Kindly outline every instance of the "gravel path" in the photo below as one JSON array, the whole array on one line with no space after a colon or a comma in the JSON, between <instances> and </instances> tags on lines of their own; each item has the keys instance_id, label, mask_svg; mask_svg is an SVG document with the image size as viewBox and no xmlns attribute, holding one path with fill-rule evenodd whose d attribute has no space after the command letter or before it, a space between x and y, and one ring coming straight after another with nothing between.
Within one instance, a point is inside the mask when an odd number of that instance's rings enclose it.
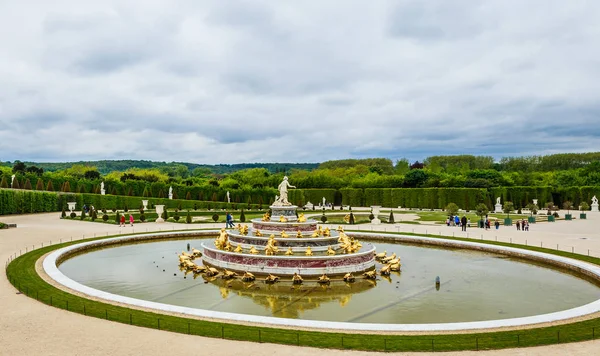
<instances>
[{"instance_id":1,"label":"gravel path","mask_svg":"<svg viewBox=\"0 0 600 356\"><path fill-rule=\"evenodd\" d=\"M365 355L374 353L334 350L327 350L216 339L172 333L126 325L88 317L47 306L32 299L18 294L2 273L0 277L0 355L163 355L182 351L187 354L232 355L293 355L297 356L322 354L335 355L342 354ZM123 228L113 225L65 220L58 219L59 213L12 216L2 216L0 220L7 223L18 223L17 229L0 230L0 260L5 261L10 255L50 241L56 242L64 240L138 231L168 230L186 228L184 224L161 224L149 223ZM591 255L600 256L600 235L598 227L600 223L600 214L588 213L588 220L581 220L531 225L529 232L520 232L513 228L484 231L472 229L461 235L492 240L509 241L539 245L565 250L586 253L589 248ZM537 355L541 356L558 355L600 355L600 341L593 341L532 348L473 352L449 352L442 355ZM461 236L460 228L398 224L373 226L361 225L360 230L416 232ZM224 224L193 225L192 228L220 226ZM430 353L400 353L404 355L429 355Z\"/></svg>"}]
</instances>

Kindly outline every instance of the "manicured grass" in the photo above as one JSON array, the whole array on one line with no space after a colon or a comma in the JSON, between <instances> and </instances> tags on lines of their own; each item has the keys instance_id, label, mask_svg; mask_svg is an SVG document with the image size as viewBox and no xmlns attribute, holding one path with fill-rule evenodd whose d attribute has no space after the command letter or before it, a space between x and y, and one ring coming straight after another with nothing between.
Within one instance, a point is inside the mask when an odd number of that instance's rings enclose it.
<instances>
[{"instance_id":1,"label":"manicured grass","mask_svg":"<svg viewBox=\"0 0 600 356\"><path fill-rule=\"evenodd\" d=\"M35 271L35 261L48 252L80 241L53 245L35 250L18 257L9 264L6 271L9 281L24 294L51 306L90 316L133 325L204 336L231 339L317 347L379 351L446 351L496 349L533 346L588 340L595 338L596 331L600 332L600 318L559 326L513 331L460 334L421 335L407 336L363 334L347 334L336 332L319 332L286 330L277 328L248 326L190 319L137 310L85 299L62 291L44 282ZM461 238L441 237L447 239L469 241L515 247L573 258L600 265L599 258L536 247ZM405 235L426 236L417 234L401 233ZM432 238L440 238L439 236L427 235Z\"/></svg>"}]
</instances>

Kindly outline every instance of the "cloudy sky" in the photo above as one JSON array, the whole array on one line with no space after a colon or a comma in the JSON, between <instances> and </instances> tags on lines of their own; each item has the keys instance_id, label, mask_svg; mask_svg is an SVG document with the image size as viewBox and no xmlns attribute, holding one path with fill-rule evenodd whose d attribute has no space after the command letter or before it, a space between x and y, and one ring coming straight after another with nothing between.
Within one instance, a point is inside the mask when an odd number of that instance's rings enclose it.
<instances>
[{"instance_id":1,"label":"cloudy sky","mask_svg":"<svg viewBox=\"0 0 600 356\"><path fill-rule=\"evenodd\" d=\"M497 157L562 152L600 151L600 1L435 0L429 1L162 1L0 0L0 160L48 161L112 159L141 159L203 163L273 162L318 162L331 159L377 157L420 159L437 154L485 154Z\"/></svg>"}]
</instances>

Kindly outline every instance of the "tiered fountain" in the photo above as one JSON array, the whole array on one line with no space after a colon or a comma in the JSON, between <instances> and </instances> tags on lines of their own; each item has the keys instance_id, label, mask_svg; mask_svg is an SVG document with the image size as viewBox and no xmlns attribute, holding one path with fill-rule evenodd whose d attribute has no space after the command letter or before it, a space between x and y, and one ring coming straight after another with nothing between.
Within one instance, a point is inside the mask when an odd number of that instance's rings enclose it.
<instances>
[{"instance_id":1,"label":"tiered fountain","mask_svg":"<svg viewBox=\"0 0 600 356\"><path fill-rule=\"evenodd\" d=\"M294 276L294 282L301 276L307 278L315 278L320 276L321 280L336 276L352 277L352 273L361 273L375 268L374 245L361 243L345 235L341 227L331 231L318 225L316 220L308 220L301 214L297 216L297 207L288 202L286 189L290 186L286 176L278 188L280 195L271 207L271 214L265 214L263 218L253 219L251 229L246 225L238 225L237 231L222 229L220 235L215 241L215 246L203 245L203 264L235 272L282 277Z\"/></svg>"}]
</instances>

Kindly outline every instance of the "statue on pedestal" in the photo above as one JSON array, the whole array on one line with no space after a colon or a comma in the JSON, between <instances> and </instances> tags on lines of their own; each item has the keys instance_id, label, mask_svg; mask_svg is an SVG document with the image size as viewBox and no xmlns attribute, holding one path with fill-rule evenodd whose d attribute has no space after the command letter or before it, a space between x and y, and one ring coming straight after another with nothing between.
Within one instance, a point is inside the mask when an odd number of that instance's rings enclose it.
<instances>
[{"instance_id":1,"label":"statue on pedestal","mask_svg":"<svg viewBox=\"0 0 600 356\"><path fill-rule=\"evenodd\" d=\"M280 205L278 206L287 205L292 205L288 200L288 188L296 188L296 187L289 184L287 175L283 179L283 181L279 184L278 189L280 194L278 198L276 196L276 199L273 205Z\"/></svg>"},{"instance_id":2,"label":"statue on pedestal","mask_svg":"<svg viewBox=\"0 0 600 356\"><path fill-rule=\"evenodd\" d=\"M230 203L230 192L228 191L226 192L227 202Z\"/></svg>"}]
</instances>

